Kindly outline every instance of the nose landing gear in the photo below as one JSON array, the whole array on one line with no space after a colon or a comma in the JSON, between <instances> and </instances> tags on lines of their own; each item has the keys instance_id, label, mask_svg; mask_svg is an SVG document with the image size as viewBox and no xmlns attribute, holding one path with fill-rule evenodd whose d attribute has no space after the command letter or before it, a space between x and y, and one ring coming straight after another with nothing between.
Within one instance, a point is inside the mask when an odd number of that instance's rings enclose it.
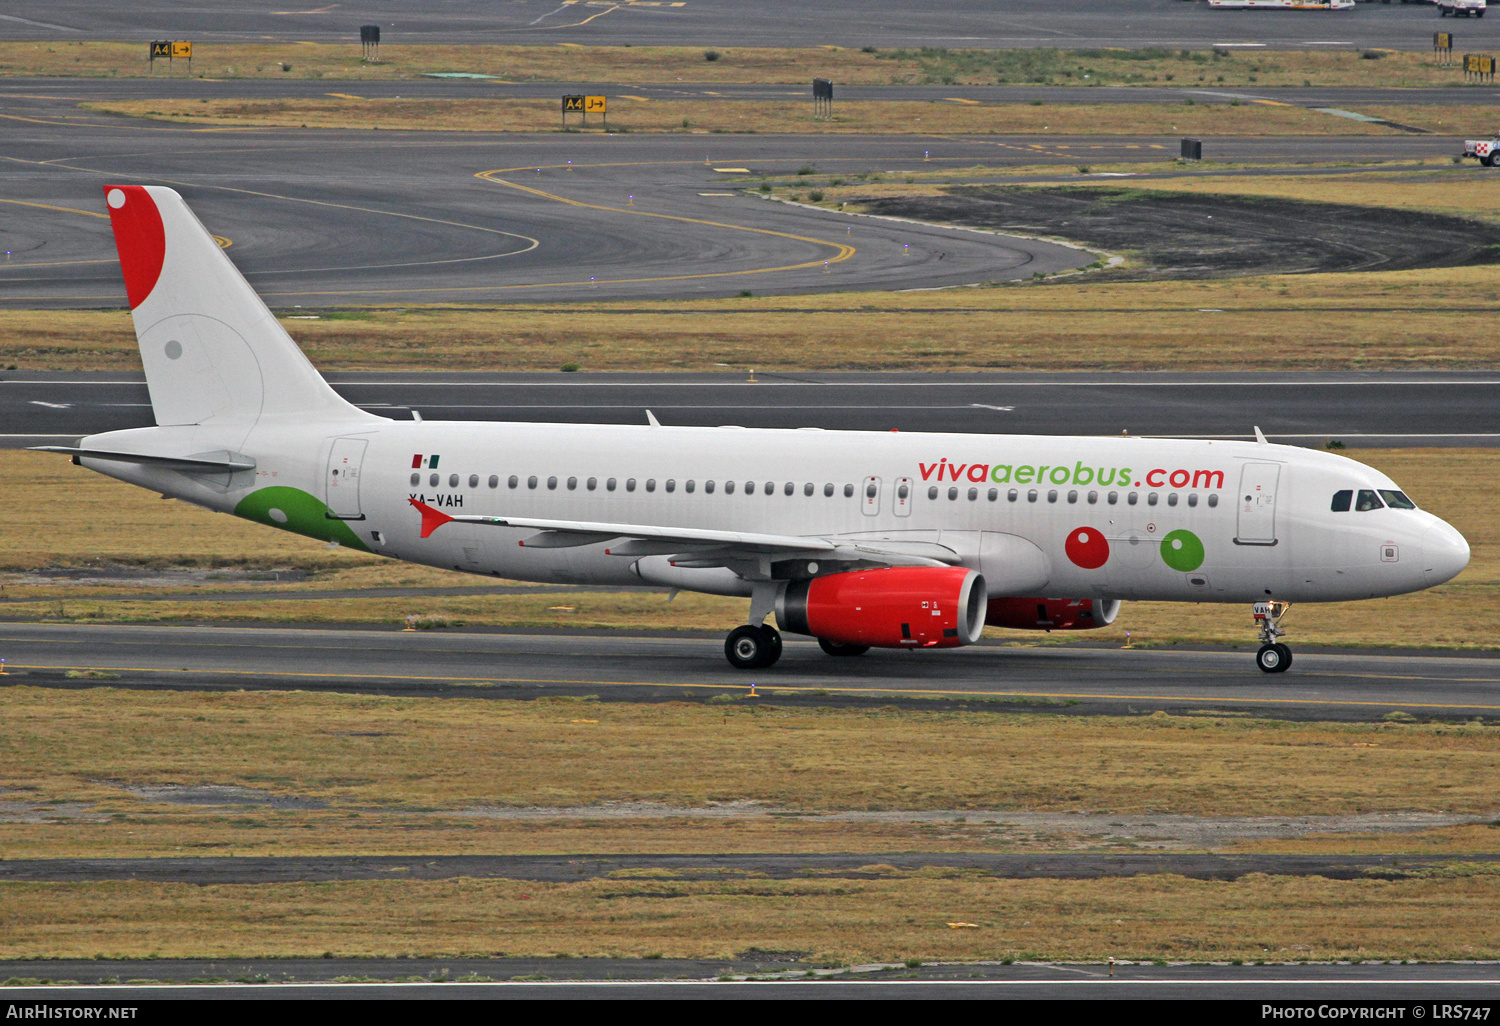
<instances>
[{"instance_id":1,"label":"nose landing gear","mask_svg":"<svg viewBox=\"0 0 1500 1026\"><path fill-rule=\"evenodd\" d=\"M1276 640L1285 633L1279 623L1289 608L1289 602L1255 602L1252 607L1252 613L1262 644L1256 655L1256 664L1265 673L1284 673L1292 664L1293 654L1289 646Z\"/></svg>"}]
</instances>

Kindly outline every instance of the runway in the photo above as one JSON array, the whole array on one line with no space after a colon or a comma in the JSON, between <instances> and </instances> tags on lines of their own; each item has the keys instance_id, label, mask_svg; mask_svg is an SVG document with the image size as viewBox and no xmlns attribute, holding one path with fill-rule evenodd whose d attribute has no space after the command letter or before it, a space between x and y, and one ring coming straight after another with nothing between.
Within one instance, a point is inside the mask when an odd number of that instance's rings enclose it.
<instances>
[{"instance_id":1,"label":"runway","mask_svg":"<svg viewBox=\"0 0 1500 1026\"><path fill-rule=\"evenodd\" d=\"M1263 1015L1250 1001L1269 1002L1302 1017L1309 1001L1378 1002L1405 1018L1413 1001L1436 1001L1460 1015L1454 1002L1489 1003L1500 994L1493 963L1404 964L1366 961L1357 964L1155 965L1149 963L931 962L913 966L891 963L815 969L787 958L774 961L744 957L730 960L529 958L31 960L0 962L0 970L15 979L75 980L77 985L8 985L5 992L13 1003L112 1002L161 1009L166 1002L216 1000L604 1000L1122 1000L1205 999L1245 1002L1245 1006L1222 1005L1223 1011Z\"/></svg>"},{"instance_id":2,"label":"runway","mask_svg":"<svg viewBox=\"0 0 1500 1026\"><path fill-rule=\"evenodd\" d=\"M821 178L876 172L895 176L952 169L1171 159L1179 141L1162 137L615 135L208 129L79 112L73 94L16 93L13 87L0 98L6 129L4 218L0 220L0 306L11 308L117 308L125 298L99 187L108 182L164 183L179 189L268 303L278 308L429 302L514 302L652 299L950 287L1055 274L1095 261L1087 250L1016 235L852 215L760 198L753 181L765 175L798 180L804 168ZM1455 141L1437 136L1226 138L1205 143L1214 159L1280 162L1433 157L1453 152Z\"/></svg>"},{"instance_id":3,"label":"runway","mask_svg":"<svg viewBox=\"0 0 1500 1026\"><path fill-rule=\"evenodd\" d=\"M1267 676L1254 669L1251 630L1241 651L1125 650L1099 647L1015 648L988 643L945 652L872 652L858 659L828 660L811 640L788 635L782 660L772 669L745 673L726 666L720 636L630 632L504 631L404 632L389 628L187 627L0 624L0 654L6 662L5 686L214 690L300 690L469 699L523 699L560 695L595 695L606 701L702 701L725 692L745 694L753 682L764 699L783 704L825 705L938 701L982 708L1076 715L1235 709L1279 718L1370 721L1397 710L1432 719L1500 718L1500 660L1491 655L1388 654L1299 651L1295 665L1286 675ZM66 677L67 670L98 670L119 676L102 680ZM1015 700L998 706L984 704L995 697Z\"/></svg>"},{"instance_id":4,"label":"runway","mask_svg":"<svg viewBox=\"0 0 1500 1026\"><path fill-rule=\"evenodd\" d=\"M0 39L109 40L193 39L200 42L345 41L357 45L359 24L379 22L384 46L444 43L739 46L845 46L987 48L1206 48L1217 43L1252 43L1279 48L1331 46L1428 50L1432 30L1454 26L1428 5L1364 4L1345 12L1252 11L1210 10L1205 3L1176 0L1009 0L1003 7L969 0L921 6L883 0L817 6L786 0L767 0L751 5L722 0L524 0L504 4L470 0L441 3L392 0L366 10L339 5L287 5L277 0L200 0L190 8L99 5L88 0L16 0L0 18ZM1500 31L1492 20L1465 19L1457 30L1476 51L1494 47Z\"/></svg>"},{"instance_id":5,"label":"runway","mask_svg":"<svg viewBox=\"0 0 1500 1026\"><path fill-rule=\"evenodd\" d=\"M732 423L747 427L1107 435L1130 434L1252 439L1255 425L1276 441L1322 448L1332 438L1350 447L1492 446L1500 443L1500 409L1493 400L1500 377L1462 372L1145 374L759 374L754 383L740 370L721 374L483 374L335 373L328 376L335 389L355 404L385 416L406 420L414 410L428 420L534 421L639 424L649 408L663 424L707 426ZM0 376L0 448L54 443L94 432L152 425L149 397L141 374L8 372Z\"/></svg>"}]
</instances>

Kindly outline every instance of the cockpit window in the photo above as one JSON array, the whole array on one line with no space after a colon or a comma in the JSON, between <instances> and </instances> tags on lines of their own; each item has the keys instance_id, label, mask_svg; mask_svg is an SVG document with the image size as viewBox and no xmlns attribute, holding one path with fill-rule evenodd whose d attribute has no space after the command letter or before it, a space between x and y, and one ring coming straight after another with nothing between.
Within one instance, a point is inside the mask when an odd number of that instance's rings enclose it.
<instances>
[{"instance_id":1,"label":"cockpit window","mask_svg":"<svg viewBox=\"0 0 1500 1026\"><path fill-rule=\"evenodd\" d=\"M1350 510L1353 494L1352 490L1341 490L1334 493L1331 505L1331 511L1336 512L1345 512Z\"/></svg>"},{"instance_id":2,"label":"cockpit window","mask_svg":"<svg viewBox=\"0 0 1500 1026\"><path fill-rule=\"evenodd\" d=\"M1381 489L1379 493L1388 507L1398 509L1417 509L1415 505L1402 491Z\"/></svg>"},{"instance_id":3,"label":"cockpit window","mask_svg":"<svg viewBox=\"0 0 1500 1026\"><path fill-rule=\"evenodd\" d=\"M1363 489L1358 492L1356 504L1356 511L1368 511L1383 508L1383 504L1380 499L1373 490Z\"/></svg>"}]
</instances>

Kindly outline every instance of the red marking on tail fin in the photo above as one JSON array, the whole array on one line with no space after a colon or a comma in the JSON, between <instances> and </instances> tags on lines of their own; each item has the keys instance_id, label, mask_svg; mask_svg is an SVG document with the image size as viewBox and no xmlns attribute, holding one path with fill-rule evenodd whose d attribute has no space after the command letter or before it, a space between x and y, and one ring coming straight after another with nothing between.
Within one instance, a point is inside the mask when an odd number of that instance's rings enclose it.
<instances>
[{"instance_id":1,"label":"red marking on tail fin","mask_svg":"<svg viewBox=\"0 0 1500 1026\"><path fill-rule=\"evenodd\" d=\"M412 497L409 502L420 511L422 518L420 533L421 538L427 538L439 527L453 520L454 518Z\"/></svg>"},{"instance_id":2,"label":"red marking on tail fin","mask_svg":"<svg viewBox=\"0 0 1500 1026\"><path fill-rule=\"evenodd\" d=\"M153 199L143 186L104 186L105 193L130 306L133 310L148 297L158 282L165 258L165 234L162 219Z\"/></svg>"}]
</instances>

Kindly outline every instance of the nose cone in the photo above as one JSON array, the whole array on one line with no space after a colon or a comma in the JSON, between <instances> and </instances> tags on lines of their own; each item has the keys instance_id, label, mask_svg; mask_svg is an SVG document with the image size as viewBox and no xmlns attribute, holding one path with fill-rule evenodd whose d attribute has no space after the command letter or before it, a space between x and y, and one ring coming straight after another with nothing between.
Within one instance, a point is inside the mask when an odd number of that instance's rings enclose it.
<instances>
[{"instance_id":1,"label":"nose cone","mask_svg":"<svg viewBox=\"0 0 1500 1026\"><path fill-rule=\"evenodd\" d=\"M1439 521L1426 531L1422 541L1422 550L1424 557L1424 576L1427 587L1441 584L1455 577L1468 565L1471 553L1468 543L1458 531L1446 523Z\"/></svg>"}]
</instances>

